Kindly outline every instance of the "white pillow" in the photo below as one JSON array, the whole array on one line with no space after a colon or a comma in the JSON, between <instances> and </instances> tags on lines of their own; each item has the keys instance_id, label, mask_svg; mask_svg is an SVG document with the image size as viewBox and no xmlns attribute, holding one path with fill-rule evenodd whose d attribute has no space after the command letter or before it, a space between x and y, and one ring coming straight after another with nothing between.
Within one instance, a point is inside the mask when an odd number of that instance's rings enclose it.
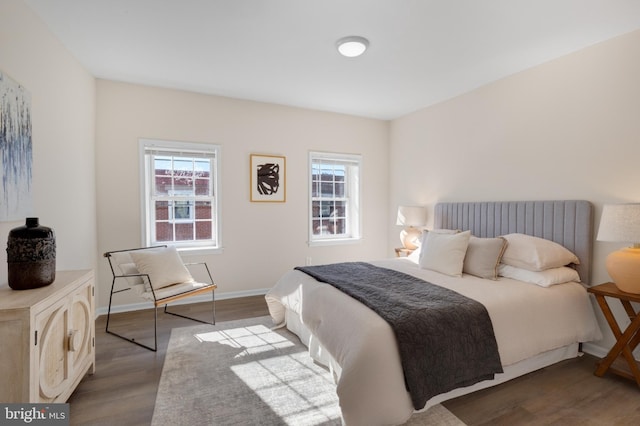
<instances>
[{"instance_id":1,"label":"white pillow","mask_svg":"<svg viewBox=\"0 0 640 426\"><path fill-rule=\"evenodd\" d=\"M549 240L528 235L515 233L502 236L509 242L502 258L502 263L513 266L532 271L542 271L547 269L565 266L571 263L578 264L579 260L576 255L561 245Z\"/></svg>"},{"instance_id":2,"label":"white pillow","mask_svg":"<svg viewBox=\"0 0 640 426\"><path fill-rule=\"evenodd\" d=\"M407 258L417 264L419 264L421 253L421 248L425 241L426 237L429 232L441 233L450 234L454 234L460 232L459 230L445 229L436 229L429 231L424 229L420 238L420 243L418 246Z\"/></svg>"},{"instance_id":3,"label":"white pillow","mask_svg":"<svg viewBox=\"0 0 640 426\"><path fill-rule=\"evenodd\" d=\"M133 275L140 274L134 262L129 263L119 264L118 266L123 276L124 275ZM142 278L143 277L136 276L131 277L126 278L130 285L137 285L147 281Z\"/></svg>"},{"instance_id":4,"label":"white pillow","mask_svg":"<svg viewBox=\"0 0 640 426\"><path fill-rule=\"evenodd\" d=\"M160 249L133 251L130 254L139 272L143 274L148 274L153 288L156 289L166 287L173 284L194 281L188 270L184 265L177 251L174 247Z\"/></svg>"},{"instance_id":5,"label":"white pillow","mask_svg":"<svg viewBox=\"0 0 640 426\"><path fill-rule=\"evenodd\" d=\"M420 246L412 252L409 256L407 256L408 259L417 264L419 264L419 260L421 255L421 246Z\"/></svg>"},{"instance_id":6,"label":"white pillow","mask_svg":"<svg viewBox=\"0 0 640 426\"><path fill-rule=\"evenodd\" d=\"M429 232L424 240L421 248L420 265L421 268L435 271L452 276L461 276L462 272L464 259L470 239L471 231L459 232L461 233L449 234L434 232Z\"/></svg>"},{"instance_id":7,"label":"white pillow","mask_svg":"<svg viewBox=\"0 0 640 426\"><path fill-rule=\"evenodd\" d=\"M472 235L470 238L463 265L463 272L486 279L497 280L498 276L498 267L507 245L507 240L501 237L491 238L480 238Z\"/></svg>"},{"instance_id":8,"label":"white pillow","mask_svg":"<svg viewBox=\"0 0 640 426\"><path fill-rule=\"evenodd\" d=\"M531 271L515 267L509 265L501 264L498 269L499 275L505 277L539 285L543 287L548 287L557 284L569 282L580 282L580 278L578 273L574 268L566 267L551 268L543 271Z\"/></svg>"},{"instance_id":9,"label":"white pillow","mask_svg":"<svg viewBox=\"0 0 640 426\"><path fill-rule=\"evenodd\" d=\"M110 254L110 260L112 265L114 265L114 272L116 275L129 275L140 274L136 267L128 251L123 251L121 252L114 252ZM126 280L132 285L142 284L144 280L140 277L127 277ZM118 269L121 272L118 274Z\"/></svg>"}]
</instances>

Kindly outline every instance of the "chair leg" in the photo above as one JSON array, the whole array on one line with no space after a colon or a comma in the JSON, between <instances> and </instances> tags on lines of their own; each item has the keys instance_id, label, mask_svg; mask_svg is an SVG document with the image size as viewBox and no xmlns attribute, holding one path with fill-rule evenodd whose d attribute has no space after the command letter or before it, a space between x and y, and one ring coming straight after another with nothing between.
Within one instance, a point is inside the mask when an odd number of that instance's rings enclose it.
<instances>
[{"instance_id":1,"label":"chair leg","mask_svg":"<svg viewBox=\"0 0 640 426\"><path fill-rule=\"evenodd\" d=\"M157 351L157 310L157 306L155 306L154 309L154 351Z\"/></svg>"},{"instance_id":2,"label":"chair leg","mask_svg":"<svg viewBox=\"0 0 640 426\"><path fill-rule=\"evenodd\" d=\"M149 346L139 342L132 338L127 337L114 332L109 330L110 316L112 300L113 292L113 283L112 286L112 290L109 303L107 319L106 323L105 332L142 347L157 353L157 307L154 307L154 347Z\"/></svg>"},{"instance_id":3,"label":"chair leg","mask_svg":"<svg viewBox=\"0 0 640 426\"><path fill-rule=\"evenodd\" d=\"M136 338L130 338L119 334L109 330L106 330L107 333L115 336L134 344L147 349L154 352L157 352L157 308L154 308L154 346L152 347L148 345L139 342L134 339Z\"/></svg>"},{"instance_id":4,"label":"chair leg","mask_svg":"<svg viewBox=\"0 0 640 426\"><path fill-rule=\"evenodd\" d=\"M214 326L216 322L215 313L215 289L213 289L212 292L212 308L213 320L213 324Z\"/></svg>"},{"instance_id":5,"label":"chair leg","mask_svg":"<svg viewBox=\"0 0 640 426\"><path fill-rule=\"evenodd\" d=\"M112 281L112 286L110 294L110 298L108 308L108 312L105 330L108 334L109 332L109 328L110 314L112 303L113 293L115 282L115 277Z\"/></svg>"},{"instance_id":6,"label":"chair leg","mask_svg":"<svg viewBox=\"0 0 640 426\"><path fill-rule=\"evenodd\" d=\"M215 325L216 322L215 317L215 290L212 290L212 311L213 315L212 322L207 321L180 314L173 312L168 311L167 309L168 305L166 303L164 306L164 313L183 318L202 323L204 324Z\"/></svg>"}]
</instances>

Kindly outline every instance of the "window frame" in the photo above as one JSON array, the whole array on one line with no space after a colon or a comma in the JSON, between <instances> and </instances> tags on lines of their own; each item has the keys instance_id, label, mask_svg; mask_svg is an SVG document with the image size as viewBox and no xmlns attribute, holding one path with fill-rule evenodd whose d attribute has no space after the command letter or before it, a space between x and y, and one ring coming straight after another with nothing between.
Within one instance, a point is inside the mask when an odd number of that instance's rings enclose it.
<instances>
[{"instance_id":1,"label":"window frame","mask_svg":"<svg viewBox=\"0 0 640 426\"><path fill-rule=\"evenodd\" d=\"M221 189L220 180L222 159L221 146L216 144L151 139L139 139L140 182L141 222L141 238L143 246L163 245L167 244L175 247L180 251L190 251L202 254L222 252ZM214 205L211 212L213 219L211 224L212 228L212 239L198 241L194 240L184 242L178 241L155 241L153 229L154 224L153 209L155 198L151 192L153 188L155 176L155 168L151 163L154 153L160 153L166 152L167 155L191 157L208 157L212 162L210 174L212 195L200 198L200 200L210 200ZM197 195L189 196L189 200L181 199L179 195L174 194L166 197L181 202L193 200L191 214L195 223L195 209L199 200ZM170 211L177 206L168 205L168 212L169 222L181 223L192 222L187 219L174 218Z\"/></svg>"},{"instance_id":2,"label":"window frame","mask_svg":"<svg viewBox=\"0 0 640 426\"><path fill-rule=\"evenodd\" d=\"M361 207L362 193L362 174L363 162L362 155L358 154L350 154L329 152L309 151L308 178L309 183L308 188L309 193L308 198L308 242L309 246L325 245L332 245L356 243L362 241L362 211ZM314 223L313 210L313 203L322 197L313 197L313 169L316 162L322 160L337 163L341 163L351 165L345 176L345 197L332 197L331 200L342 201L346 201L347 205L347 211L345 215L347 220L345 227L348 229L348 235L315 235L313 232ZM354 175L354 165L357 171Z\"/></svg>"}]
</instances>

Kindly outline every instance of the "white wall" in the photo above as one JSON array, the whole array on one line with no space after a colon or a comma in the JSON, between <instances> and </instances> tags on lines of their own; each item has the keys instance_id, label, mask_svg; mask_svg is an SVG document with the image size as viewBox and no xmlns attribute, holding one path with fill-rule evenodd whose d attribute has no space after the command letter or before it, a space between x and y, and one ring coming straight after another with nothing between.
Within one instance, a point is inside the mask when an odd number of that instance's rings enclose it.
<instances>
[{"instance_id":1,"label":"white wall","mask_svg":"<svg viewBox=\"0 0 640 426\"><path fill-rule=\"evenodd\" d=\"M212 269L221 296L258 293L271 287L284 272L297 265L303 265L307 256L316 264L345 260L375 259L390 256L387 246L388 202L388 122L166 89L97 80L97 137L98 239L100 252L141 246L138 138L149 138L218 144L222 145L222 223L223 253L197 257L188 260L206 260ZM325 247L307 246L308 188L308 154L310 150L363 154L363 178L364 240L360 244ZM251 153L286 155L287 176L286 203L250 203L249 198L249 157ZM107 305L111 276L104 259L99 266L98 307ZM124 299L120 304L134 303L134 299Z\"/></svg>"},{"instance_id":2,"label":"white wall","mask_svg":"<svg viewBox=\"0 0 640 426\"><path fill-rule=\"evenodd\" d=\"M486 201L558 199L587 199L596 205L596 231L603 203L640 202L640 72L640 31L636 31L506 78L445 102L393 121L390 130L390 213L400 204L420 204L432 207L437 201ZM595 242L593 284L610 280L604 266L605 255L623 245ZM609 343L612 338L605 323L601 321Z\"/></svg>"},{"instance_id":3,"label":"white wall","mask_svg":"<svg viewBox=\"0 0 640 426\"><path fill-rule=\"evenodd\" d=\"M57 235L57 269L89 269L95 267L96 243L94 153L95 109L95 82L93 77L78 63L31 10L20 0L1 0L0 5L0 70L30 91L32 104L33 186L34 211L28 216L40 217L40 224L52 227ZM24 224L24 219L17 222L0 222L0 285L7 285L6 246L8 233L13 228Z\"/></svg>"},{"instance_id":4,"label":"white wall","mask_svg":"<svg viewBox=\"0 0 640 426\"><path fill-rule=\"evenodd\" d=\"M401 204L423 204L431 207L438 201L584 198L596 205L596 228L603 203L640 201L639 141L640 129L640 32L635 32L597 45L496 82L456 98L387 123L348 116L106 81L96 83L21 0L0 1L0 70L27 88L32 96L35 216L57 232L59 270L98 267L98 307L106 306L110 278L101 252L140 244L139 180L137 141L141 137L217 143L223 145L223 253L207 257L223 294L251 293L270 287L282 272L312 256L314 264L343 260L372 259L391 255L399 230L394 224L396 207ZM364 154L364 242L355 246L307 247L307 154L310 149ZM283 204L250 203L248 193L249 153L279 154L287 156L287 202ZM593 284L610 279L603 266L605 256L620 244L595 243ZM23 222L0 222L0 244L5 248L8 231ZM6 284L6 266L0 269L0 285ZM6 264L6 250L1 249L0 263Z\"/></svg>"}]
</instances>

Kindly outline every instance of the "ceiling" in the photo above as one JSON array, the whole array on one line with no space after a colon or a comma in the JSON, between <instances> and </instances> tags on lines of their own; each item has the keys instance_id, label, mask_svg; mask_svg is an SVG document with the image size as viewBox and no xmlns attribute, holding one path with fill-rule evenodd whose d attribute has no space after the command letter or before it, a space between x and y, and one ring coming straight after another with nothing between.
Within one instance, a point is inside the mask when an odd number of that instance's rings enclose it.
<instances>
[{"instance_id":1,"label":"ceiling","mask_svg":"<svg viewBox=\"0 0 640 426\"><path fill-rule=\"evenodd\" d=\"M593 44L640 28L640 1L632 0L238 0L25 0L73 55L97 78L143 84L382 119L393 119L476 88L487 83ZM370 40L370 47L362 57L342 58L334 47L338 38L358 34Z\"/></svg>"}]
</instances>

